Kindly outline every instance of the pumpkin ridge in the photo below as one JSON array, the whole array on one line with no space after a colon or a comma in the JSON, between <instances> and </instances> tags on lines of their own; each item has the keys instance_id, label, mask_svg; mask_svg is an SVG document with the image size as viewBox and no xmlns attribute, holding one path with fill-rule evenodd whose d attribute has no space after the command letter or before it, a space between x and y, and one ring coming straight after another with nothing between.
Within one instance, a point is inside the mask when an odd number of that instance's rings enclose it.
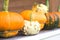
<instances>
[{"instance_id":1,"label":"pumpkin ridge","mask_svg":"<svg viewBox=\"0 0 60 40\"><path fill-rule=\"evenodd\" d=\"M54 23L55 25L53 26L57 27L59 23L59 19L58 15L55 14L57 18Z\"/></svg>"},{"instance_id":2,"label":"pumpkin ridge","mask_svg":"<svg viewBox=\"0 0 60 40\"><path fill-rule=\"evenodd\" d=\"M10 30L10 25L11 19L10 21L10 16L9 11L7 14L9 23L8 21L8 30Z\"/></svg>"}]
</instances>

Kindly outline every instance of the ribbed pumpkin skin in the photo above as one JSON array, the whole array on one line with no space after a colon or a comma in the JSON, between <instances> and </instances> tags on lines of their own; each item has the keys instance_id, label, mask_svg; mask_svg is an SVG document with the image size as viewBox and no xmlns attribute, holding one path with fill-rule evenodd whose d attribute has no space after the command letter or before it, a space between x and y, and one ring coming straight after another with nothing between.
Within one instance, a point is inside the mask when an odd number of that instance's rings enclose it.
<instances>
[{"instance_id":1,"label":"ribbed pumpkin skin","mask_svg":"<svg viewBox=\"0 0 60 40\"><path fill-rule=\"evenodd\" d=\"M60 18L59 14L60 16L59 12L50 12L46 14L47 21L45 25L44 29L53 29L59 27L59 26L60 21L59 23Z\"/></svg>"},{"instance_id":2,"label":"ribbed pumpkin skin","mask_svg":"<svg viewBox=\"0 0 60 40\"><path fill-rule=\"evenodd\" d=\"M58 27L60 28L60 12L55 12L56 16L57 14L59 19Z\"/></svg>"},{"instance_id":3,"label":"ribbed pumpkin skin","mask_svg":"<svg viewBox=\"0 0 60 40\"><path fill-rule=\"evenodd\" d=\"M30 14L33 12L30 10L25 10L21 12L20 11L20 15L26 20L30 20Z\"/></svg>"},{"instance_id":4,"label":"ribbed pumpkin skin","mask_svg":"<svg viewBox=\"0 0 60 40\"><path fill-rule=\"evenodd\" d=\"M41 30L43 28L46 21L47 20L45 15L41 12L40 13L34 12L31 11L33 10L25 10L21 12L20 11L21 16L26 20L30 20L30 17L32 17L32 21L37 21L41 24L41 28L40 26ZM31 16L31 14L32 14L32 15Z\"/></svg>"},{"instance_id":5,"label":"ribbed pumpkin skin","mask_svg":"<svg viewBox=\"0 0 60 40\"><path fill-rule=\"evenodd\" d=\"M41 23L45 23L46 21L46 16L45 15L41 13L33 12L30 10L25 10L21 12L20 11L21 16L26 20L30 20L30 14L31 16L33 21L34 19L34 21L37 20ZM31 14L32 13L32 16Z\"/></svg>"},{"instance_id":6,"label":"ribbed pumpkin skin","mask_svg":"<svg viewBox=\"0 0 60 40\"><path fill-rule=\"evenodd\" d=\"M24 24L24 20L21 15L17 14L19 13L11 12L0 12L0 31L7 31L18 30L22 29L22 28Z\"/></svg>"}]
</instances>

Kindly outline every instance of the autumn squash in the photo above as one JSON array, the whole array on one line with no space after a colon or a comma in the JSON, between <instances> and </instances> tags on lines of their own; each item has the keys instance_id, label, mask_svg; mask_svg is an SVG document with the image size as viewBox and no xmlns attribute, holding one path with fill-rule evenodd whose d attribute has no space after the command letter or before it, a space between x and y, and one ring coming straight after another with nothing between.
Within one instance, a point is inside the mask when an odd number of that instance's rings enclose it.
<instances>
[{"instance_id":1,"label":"autumn squash","mask_svg":"<svg viewBox=\"0 0 60 40\"><path fill-rule=\"evenodd\" d=\"M47 20L45 15L45 9L42 9L42 6L43 8L46 6L42 4L37 4L37 5L32 7L32 10L24 10L24 11L20 12L20 14L25 20L30 20L30 14L32 16L32 21L38 21L41 24L40 29L43 29L44 25ZM44 10L43 12L42 10ZM41 6L40 6L41 5ZM43 6L44 6L44 7ZM47 9L47 8L46 9ZM32 15L31 14L32 14Z\"/></svg>"},{"instance_id":2,"label":"autumn squash","mask_svg":"<svg viewBox=\"0 0 60 40\"><path fill-rule=\"evenodd\" d=\"M25 28L23 28L21 33L24 35L35 35L39 33L41 29L40 28L41 25L40 24L38 21L32 21L24 20L24 24L25 22L24 27Z\"/></svg>"},{"instance_id":3,"label":"autumn squash","mask_svg":"<svg viewBox=\"0 0 60 40\"><path fill-rule=\"evenodd\" d=\"M46 23L45 24L44 29L53 29L59 27L60 27L60 12L48 12L48 13L45 14L45 15L47 19ZM49 6L49 2L50 1L46 0L46 4L48 8ZM58 8L58 11L59 11L60 8Z\"/></svg>"},{"instance_id":4,"label":"autumn squash","mask_svg":"<svg viewBox=\"0 0 60 40\"><path fill-rule=\"evenodd\" d=\"M57 27L60 27L60 16L60 12L55 12L55 13L58 17L59 19L56 20L58 20L58 24Z\"/></svg>"},{"instance_id":5,"label":"autumn squash","mask_svg":"<svg viewBox=\"0 0 60 40\"><path fill-rule=\"evenodd\" d=\"M4 11L0 12L0 37L9 37L17 35L18 31L22 29L24 25L24 20L22 16L15 12L9 12L8 9L8 4L9 0L4 0L3 10Z\"/></svg>"},{"instance_id":6,"label":"autumn squash","mask_svg":"<svg viewBox=\"0 0 60 40\"><path fill-rule=\"evenodd\" d=\"M50 29L57 28L57 27L59 23L59 16L55 13L57 12L50 12L46 14L47 21L44 28L46 29Z\"/></svg>"}]
</instances>

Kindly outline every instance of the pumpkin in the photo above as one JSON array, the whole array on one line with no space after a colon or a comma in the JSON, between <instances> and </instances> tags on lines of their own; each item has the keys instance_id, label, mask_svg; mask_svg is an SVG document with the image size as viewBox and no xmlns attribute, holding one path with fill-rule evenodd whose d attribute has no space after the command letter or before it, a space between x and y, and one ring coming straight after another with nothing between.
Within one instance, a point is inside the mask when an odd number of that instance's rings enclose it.
<instances>
[{"instance_id":1,"label":"pumpkin","mask_svg":"<svg viewBox=\"0 0 60 40\"><path fill-rule=\"evenodd\" d=\"M53 29L59 27L60 27L60 12L48 12L45 16L46 16L47 20L45 24L44 30L45 29ZM48 8L49 6L49 2L50 1L46 0L46 4ZM59 11L60 8L58 8L58 11Z\"/></svg>"},{"instance_id":2,"label":"pumpkin","mask_svg":"<svg viewBox=\"0 0 60 40\"><path fill-rule=\"evenodd\" d=\"M18 30L22 29L24 22L23 18L22 17L22 16L17 13L13 12L0 12L0 31L8 31L6 30L11 31Z\"/></svg>"},{"instance_id":3,"label":"pumpkin","mask_svg":"<svg viewBox=\"0 0 60 40\"><path fill-rule=\"evenodd\" d=\"M42 9L44 7L42 6L43 4L42 3L40 8L40 4L37 5L34 7L33 5L32 10L24 10L24 11L20 12L20 14L25 20L30 20L30 15L32 16L32 21L38 21L41 24L40 29L43 29L44 25L46 21L47 20L45 15L45 9ZM42 10L44 10L43 12ZM46 9L48 9L46 8ZM44 5L45 6L45 5ZM32 14L32 15L31 14Z\"/></svg>"},{"instance_id":4,"label":"pumpkin","mask_svg":"<svg viewBox=\"0 0 60 40\"><path fill-rule=\"evenodd\" d=\"M46 14L47 21L44 28L47 29L51 29L56 28L59 22L59 18L58 15L54 14L57 12L50 12Z\"/></svg>"},{"instance_id":5,"label":"pumpkin","mask_svg":"<svg viewBox=\"0 0 60 40\"><path fill-rule=\"evenodd\" d=\"M9 12L8 9L8 4L7 4L9 0L4 0L4 6L3 7L4 11L0 12L0 36L3 37L9 37L17 35L18 31L22 29L24 25L24 20L22 16L15 12Z\"/></svg>"}]
</instances>

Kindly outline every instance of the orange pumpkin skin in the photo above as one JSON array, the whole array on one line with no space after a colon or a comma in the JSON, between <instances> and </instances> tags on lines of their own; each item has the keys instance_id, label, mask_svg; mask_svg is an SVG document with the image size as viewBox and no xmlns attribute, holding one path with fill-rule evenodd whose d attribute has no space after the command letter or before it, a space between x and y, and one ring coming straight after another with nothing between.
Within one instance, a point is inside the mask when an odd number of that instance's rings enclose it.
<instances>
[{"instance_id":1,"label":"orange pumpkin skin","mask_svg":"<svg viewBox=\"0 0 60 40\"><path fill-rule=\"evenodd\" d=\"M50 12L46 14L47 21L46 22L44 30L45 29L53 29L59 27L60 27L60 12Z\"/></svg>"},{"instance_id":2,"label":"orange pumpkin skin","mask_svg":"<svg viewBox=\"0 0 60 40\"><path fill-rule=\"evenodd\" d=\"M32 10L25 10L21 12L20 11L21 16L26 20L30 20L30 15L32 12Z\"/></svg>"},{"instance_id":3,"label":"orange pumpkin skin","mask_svg":"<svg viewBox=\"0 0 60 40\"><path fill-rule=\"evenodd\" d=\"M30 18L31 12L32 14L32 20L35 20L33 21L37 20L41 23L45 23L47 20L46 21L46 16L44 14L35 12L33 14L32 11L33 10L25 10L21 12L20 11L21 16L26 20L30 20Z\"/></svg>"},{"instance_id":4,"label":"orange pumpkin skin","mask_svg":"<svg viewBox=\"0 0 60 40\"><path fill-rule=\"evenodd\" d=\"M21 15L17 14L19 13L11 12L0 12L0 31L11 31L18 30L22 29L24 24L24 20Z\"/></svg>"},{"instance_id":5,"label":"orange pumpkin skin","mask_svg":"<svg viewBox=\"0 0 60 40\"><path fill-rule=\"evenodd\" d=\"M31 13L32 13L32 20L35 21L39 21L39 22L41 25L40 29L41 27L41 30L44 26L44 24L47 20L46 17L42 12L38 13L36 12L32 12L33 11L31 10L25 10L21 12L20 11L21 16L26 20L30 20L30 17Z\"/></svg>"}]
</instances>

